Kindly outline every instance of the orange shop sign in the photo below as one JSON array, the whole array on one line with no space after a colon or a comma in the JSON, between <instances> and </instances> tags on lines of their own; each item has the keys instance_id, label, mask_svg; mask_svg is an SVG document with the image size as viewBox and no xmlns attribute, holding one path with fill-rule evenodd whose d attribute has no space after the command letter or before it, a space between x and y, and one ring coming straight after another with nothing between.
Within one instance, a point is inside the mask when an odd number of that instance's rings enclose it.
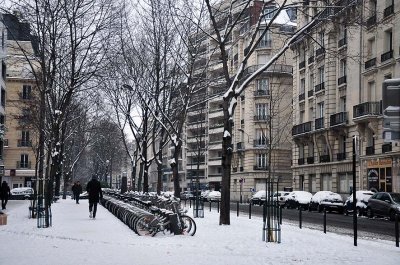
<instances>
[{"instance_id":1,"label":"orange shop sign","mask_svg":"<svg viewBox=\"0 0 400 265\"><path fill-rule=\"evenodd\" d=\"M368 160L367 163L367 168L379 168L392 167L392 159L388 158L384 159Z\"/></svg>"}]
</instances>

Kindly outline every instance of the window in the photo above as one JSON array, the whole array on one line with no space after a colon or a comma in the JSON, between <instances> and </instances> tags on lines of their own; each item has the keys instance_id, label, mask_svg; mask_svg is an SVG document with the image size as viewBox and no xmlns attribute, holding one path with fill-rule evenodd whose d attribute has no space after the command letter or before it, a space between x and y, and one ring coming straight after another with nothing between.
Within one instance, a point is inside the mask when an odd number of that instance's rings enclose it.
<instances>
[{"instance_id":1,"label":"window","mask_svg":"<svg viewBox=\"0 0 400 265\"><path fill-rule=\"evenodd\" d=\"M260 36L262 36L261 41L260 39L259 47L271 47L272 41L270 31L266 31L264 35L263 36L261 35L265 32L262 30L260 31L259 32Z\"/></svg>"},{"instance_id":2,"label":"window","mask_svg":"<svg viewBox=\"0 0 400 265\"><path fill-rule=\"evenodd\" d=\"M340 66L339 64L340 70L339 68L340 77L346 76L346 61L347 60L344 59L340 60Z\"/></svg>"},{"instance_id":3,"label":"window","mask_svg":"<svg viewBox=\"0 0 400 265\"><path fill-rule=\"evenodd\" d=\"M304 152L305 154L304 149L305 149L303 144L300 144L299 147L299 158L302 159L304 158Z\"/></svg>"},{"instance_id":4,"label":"window","mask_svg":"<svg viewBox=\"0 0 400 265\"><path fill-rule=\"evenodd\" d=\"M373 81L368 83L368 88L366 101L369 102L373 101L375 98L375 82Z\"/></svg>"},{"instance_id":5,"label":"window","mask_svg":"<svg viewBox=\"0 0 400 265\"><path fill-rule=\"evenodd\" d=\"M384 37L384 44L385 48L384 52L392 51L393 47L393 37L392 30L387 30L386 32L385 30Z\"/></svg>"},{"instance_id":6,"label":"window","mask_svg":"<svg viewBox=\"0 0 400 265\"><path fill-rule=\"evenodd\" d=\"M268 111L268 104L256 104L256 116L260 119L266 119Z\"/></svg>"},{"instance_id":7,"label":"window","mask_svg":"<svg viewBox=\"0 0 400 265\"><path fill-rule=\"evenodd\" d=\"M350 187L352 187L352 175L349 173L340 173L338 174L339 182L339 193L349 193L350 191Z\"/></svg>"},{"instance_id":8,"label":"window","mask_svg":"<svg viewBox=\"0 0 400 265\"><path fill-rule=\"evenodd\" d=\"M260 129L258 130L256 130L256 144L259 145L266 145L267 143L267 139L264 131Z\"/></svg>"},{"instance_id":9,"label":"window","mask_svg":"<svg viewBox=\"0 0 400 265\"><path fill-rule=\"evenodd\" d=\"M345 153L346 151L346 136L340 136L339 141L339 153Z\"/></svg>"},{"instance_id":10,"label":"window","mask_svg":"<svg viewBox=\"0 0 400 265\"><path fill-rule=\"evenodd\" d=\"M266 19L272 19L276 12L277 12L277 8L274 6L267 6L264 10L263 12L265 20Z\"/></svg>"},{"instance_id":11,"label":"window","mask_svg":"<svg viewBox=\"0 0 400 265\"><path fill-rule=\"evenodd\" d=\"M22 131L21 136L21 141L20 146L24 147L29 146L30 146L29 131Z\"/></svg>"},{"instance_id":12,"label":"window","mask_svg":"<svg viewBox=\"0 0 400 265\"><path fill-rule=\"evenodd\" d=\"M299 114L300 124L304 123L305 111L303 110L301 110Z\"/></svg>"},{"instance_id":13,"label":"window","mask_svg":"<svg viewBox=\"0 0 400 265\"><path fill-rule=\"evenodd\" d=\"M324 48L324 40L325 38L324 31L322 31L318 33L318 43L321 48Z\"/></svg>"},{"instance_id":14,"label":"window","mask_svg":"<svg viewBox=\"0 0 400 265\"><path fill-rule=\"evenodd\" d=\"M309 83L310 86L309 86L311 90L314 89L314 74L310 74Z\"/></svg>"},{"instance_id":15,"label":"window","mask_svg":"<svg viewBox=\"0 0 400 265\"><path fill-rule=\"evenodd\" d=\"M20 168L29 168L28 154L21 154L20 159L21 157L20 164Z\"/></svg>"},{"instance_id":16,"label":"window","mask_svg":"<svg viewBox=\"0 0 400 265\"><path fill-rule=\"evenodd\" d=\"M300 81L300 94L306 93L305 92L305 78L302 78Z\"/></svg>"},{"instance_id":17,"label":"window","mask_svg":"<svg viewBox=\"0 0 400 265\"><path fill-rule=\"evenodd\" d=\"M375 57L376 52L375 47L375 40L376 39L372 38L368 40L367 47L367 58L375 58L376 56Z\"/></svg>"},{"instance_id":18,"label":"window","mask_svg":"<svg viewBox=\"0 0 400 265\"><path fill-rule=\"evenodd\" d=\"M332 190L332 179L331 175L327 174L321 174L322 181L321 185L322 184L321 190L330 191Z\"/></svg>"},{"instance_id":19,"label":"window","mask_svg":"<svg viewBox=\"0 0 400 265\"><path fill-rule=\"evenodd\" d=\"M4 88L1 88L1 106L5 107L5 101L6 95L5 94L6 92Z\"/></svg>"},{"instance_id":20,"label":"window","mask_svg":"<svg viewBox=\"0 0 400 265\"><path fill-rule=\"evenodd\" d=\"M267 154L257 154L257 167L260 168L266 168L267 164Z\"/></svg>"},{"instance_id":21,"label":"window","mask_svg":"<svg viewBox=\"0 0 400 265\"><path fill-rule=\"evenodd\" d=\"M369 3L369 8L368 8L370 15L371 16L375 15L377 10L377 1L375 0L370 0Z\"/></svg>"},{"instance_id":22,"label":"window","mask_svg":"<svg viewBox=\"0 0 400 265\"><path fill-rule=\"evenodd\" d=\"M339 101L340 112L345 112L346 110L346 97L344 96L342 97L340 97L340 103Z\"/></svg>"},{"instance_id":23,"label":"window","mask_svg":"<svg viewBox=\"0 0 400 265\"><path fill-rule=\"evenodd\" d=\"M29 85L23 85L22 98L23 99L30 99L31 97L31 86Z\"/></svg>"},{"instance_id":24,"label":"window","mask_svg":"<svg viewBox=\"0 0 400 265\"><path fill-rule=\"evenodd\" d=\"M311 121L313 120L314 110L314 108L312 107L309 108L308 116L308 120Z\"/></svg>"},{"instance_id":25,"label":"window","mask_svg":"<svg viewBox=\"0 0 400 265\"><path fill-rule=\"evenodd\" d=\"M342 24L339 27L339 40L344 39L348 38L347 37L347 30L346 25Z\"/></svg>"},{"instance_id":26,"label":"window","mask_svg":"<svg viewBox=\"0 0 400 265\"><path fill-rule=\"evenodd\" d=\"M316 176L317 175L311 174L309 176L310 181L309 183L310 187L309 191L313 193L316 192L317 192Z\"/></svg>"},{"instance_id":27,"label":"window","mask_svg":"<svg viewBox=\"0 0 400 265\"><path fill-rule=\"evenodd\" d=\"M323 66L319 68L318 67L319 80L319 84L325 83L324 82L324 68Z\"/></svg>"},{"instance_id":28,"label":"window","mask_svg":"<svg viewBox=\"0 0 400 265\"><path fill-rule=\"evenodd\" d=\"M308 157L314 157L314 145L312 142L308 144Z\"/></svg>"},{"instance_id":29,"label":"window","mask_svg":"<svg viewBox=\"0 0 400 265\"><path fill-rule=\"evenodd\" d=\"M299 50L299 62L304 62L305 60L305 52L304 47L300 47Z\"/></svg>"},{"instance_id":30,"label":"window","mask_svg":"<svg viewBox=\"0 0 400 265\"><path fill-rule=\"evenodd\" d=\"M321 102L317 104L317 108L318 114L317 112L318 118L324 117L324 102Z\"/></svg>"},{"instance_id":31,"label":"window","mask_svg":"<svg viewBox=\"0 0 400 265\"><path fill-rule=\"evenodd\" d=\"M269 79L258 79L257 82L257 90L260 91L265 91L269 90Z\"/></svg>"}]
</instances>

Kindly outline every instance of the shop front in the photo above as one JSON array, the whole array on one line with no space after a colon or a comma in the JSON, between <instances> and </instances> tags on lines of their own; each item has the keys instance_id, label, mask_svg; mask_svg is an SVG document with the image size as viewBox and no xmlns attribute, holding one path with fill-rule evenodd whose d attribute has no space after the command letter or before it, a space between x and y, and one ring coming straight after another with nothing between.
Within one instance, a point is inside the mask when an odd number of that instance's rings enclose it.
<instances>
[{"instance_id":1,"label":"shop front","mask_svg":"<svg viewBox=\"0 0 400 265\"><path fill-rule=\"evenodd\" d=\"M391 192L393 191L392 162L392 158L379 158L377 159L367 160L367 173L368 189L371 190Z\"/></svg>"}]
</instances>

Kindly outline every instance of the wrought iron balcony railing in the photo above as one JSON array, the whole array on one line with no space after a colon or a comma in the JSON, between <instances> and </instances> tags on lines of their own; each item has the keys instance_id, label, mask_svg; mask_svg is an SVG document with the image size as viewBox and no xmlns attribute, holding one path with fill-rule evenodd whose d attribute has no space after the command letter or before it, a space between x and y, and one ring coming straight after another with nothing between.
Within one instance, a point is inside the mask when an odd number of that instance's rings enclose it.
<instances>
[{"instance_id":1,"label":"wrought iron balcony railing","mask_svg":"<svg viewBox=\"0 0 400 265\"><path fill-rule=\"evenodd\" d=\"M389 50L391 51L386 52L381 55L381 63L386 61L392 58L393 58L393 50Z\"/></svg>"},{"instance_id":2,"label":"wrought iron balcony railing","mask_svg":"<svg viewBox=\"0 0 400 265\"><path fill-rule=\"evenodd\" d=\"M324 128L324 118L323 117L315 119L315 130L322 129Z\"/></svg>"},{"instance_id":3,"label":"wrought iron balcony railing","mask_svg":"<svg viewBox=\"0 0 400 265\"><path fill-rule=\"evenodd\" d=\"M311 131L312 129L312 122L310 121L308 122L293 126L292 131L292 135L296 135L306 133Z\"/></svg>"},{"instance_id":4,"label":"wrought iron balcony railing","mask_svg":"<svg viewBox=\"0 0 400 265\"><path fill-rule=\"evenodd\" d=\"M376 58L373 58L365 62L365 70L366 70L374 66L376 66Z\"/></svg>"},{"instance_id":5,"label":"wrought iron balcony railing","mask_svg":"<svg viewBox=\"0 0 400 265\"><path fill-rule=\"evenodd\" d=\"M359 118L359 117L372 115L376 116L381 114L382 113L381 106L381 102L367 102L363 103L353 106L353 118Z\"/></svg>"},{"instance_id":6,"label":"wrought iron balcony railing","mask_svg":"<svg viewBox=\"0 0 400 265\"><path fill-rule=\"evenodd\" d=\"M346 112L340 112L335 114L334 114L330 116L330 127L335 126L347 123L348 119L348 113Z\"/></svg>"}]
</instances>

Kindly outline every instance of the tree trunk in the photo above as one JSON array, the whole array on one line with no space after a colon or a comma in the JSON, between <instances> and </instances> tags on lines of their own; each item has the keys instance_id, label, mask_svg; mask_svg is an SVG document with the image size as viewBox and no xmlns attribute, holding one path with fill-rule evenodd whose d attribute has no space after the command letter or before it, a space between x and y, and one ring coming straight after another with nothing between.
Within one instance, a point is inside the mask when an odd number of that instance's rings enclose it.
<instances>
[{"instance_id":1,"label":"tree trunk","mask_svg":"<svg viewBox=\"0 0 400 265\"><path fill-rule=\"evenodd\" d=\"M224 122L224 133L222 151L222 180L221 187L222 185L221 194L221 204L220 221L220 225L230 225L230 193L231 171L231 164L233 151L232 148L232 139L231 135L232 129L232 121L228 118L225 117ZM228 108L224 108L224 115L229 116L227 109ZM225 105L229 103L224 102ZM229 134L225 133L229 131Z\"/></svg>"},{"instance_id":2,"label":"tree trunk","mask_svg":"<svg viewBox=\"0 0 400 265\"><path fill-rule=\"evenodd\" d=\"M172 168L174 187L174 196L178 198L180 198L180 189L179 170L178 162L181 149L181 141L179 141L178 145L175 146L174 155L173 154L174 162L171 166Z\"/></svg>"}]
</instances>

